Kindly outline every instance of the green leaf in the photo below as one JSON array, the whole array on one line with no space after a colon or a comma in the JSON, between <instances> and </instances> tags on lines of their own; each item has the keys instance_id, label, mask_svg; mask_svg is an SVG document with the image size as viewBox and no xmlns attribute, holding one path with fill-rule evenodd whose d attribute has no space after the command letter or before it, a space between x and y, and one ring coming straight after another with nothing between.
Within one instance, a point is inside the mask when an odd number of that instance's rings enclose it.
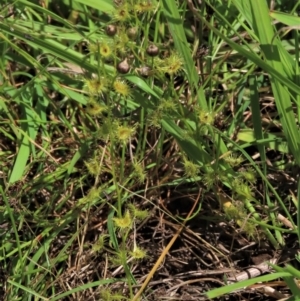
<instances>
[{"instance_id":1,"label":"green leaf","mask_svg":"<svg viewBox=\"0 0 300 301\"><path fill-rule=\"evenodd\" d=\"M238 283L228 285L212 290L207 293L206 294L209 299L215 298L221 296L225 294L231 293L239 289L255 284L259 282L267 282L281 277L290 276L290 274L286 272L283 272L279 273L275 273L247 280L238 282Z\"/></svg>"},{"instance_id":2,"label":"green leaf","mask_svg":"<svg viewBox=\"0 0 300 301\"><path fill-rule=\"evenodd\" d=\"M114 9L113 1L111 0L75 0L75 1L91 7L103 12L108 13L112 12L115 8Z\"/></svg>"},{"instance_id":3,"label":"green leaf","mask_svg":"<svg viewBox=\"0 0 300 301\"><path fill-rule=\"evenodd\" d=\"M271 18L272 18L288 26L295 26L299 28L300 24L300 17L288 14L285 13L272 11L270 14Z\"/></svg>"}]
</instances>

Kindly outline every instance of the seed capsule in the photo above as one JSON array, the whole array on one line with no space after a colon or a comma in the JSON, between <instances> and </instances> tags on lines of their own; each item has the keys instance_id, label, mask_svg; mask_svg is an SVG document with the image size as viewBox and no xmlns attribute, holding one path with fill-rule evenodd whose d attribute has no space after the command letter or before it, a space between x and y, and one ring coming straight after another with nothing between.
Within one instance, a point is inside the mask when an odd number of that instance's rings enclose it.
<instances>
[{"instance_id":1,"label":"seed capsule","mask_svg":"<svg viewBox=\"0 0 300 301\"><path fill-rule=\"evenodd\" d=\"M106 29L106 34L109 36L114 36L117 32L117 27L114 25L111 24L107 26Z\"/></svg>"},{"instance_id":2,"label":"seed capsule","mask_svg":"<svg viewBox=\"0 0 300 301\"><path fill-rule=\"evenodd\" d=\"M129 39L134 40L137 38L138 30L136 27L132 27L128 29L127 30L127 35Z\"/></svg>"},{"instance_id":3,"label":"seed capsule","mask_svg":"<svg viewBox=\"0 0 300 301\"><path fill-rule=\"evenodd\" d=\"M148 78L148 77L153 75L154 73L152 69L150 67L146 66L141 66L143 67L139 68L136 69L140 75L146 78Z\"/></svg>"},{"instance_id":4,"label":"seed capsule","mask_svg":"<svg viewBox=\"0 0 300 301\"><path fill-rule=\"evenodd\" d=\"M129 72L130 68L130 66L127 61L127 58L125 59L119 63L118 62L117 68L118 72L120 72L122 74L127 74Z\"/></svg>"},{"instance_id":5,"label":"seed capsule","mask_svg":"<svg viewBox=\"0 0 300 301\"><path fill-rule=\"evenodd\" d=\"M154 57L158 55L159 53L159 48L155 45L151 44L153 45L148 46L148 48L146 50L147 54L152 57Z\"/></svg>"}]
</instances>

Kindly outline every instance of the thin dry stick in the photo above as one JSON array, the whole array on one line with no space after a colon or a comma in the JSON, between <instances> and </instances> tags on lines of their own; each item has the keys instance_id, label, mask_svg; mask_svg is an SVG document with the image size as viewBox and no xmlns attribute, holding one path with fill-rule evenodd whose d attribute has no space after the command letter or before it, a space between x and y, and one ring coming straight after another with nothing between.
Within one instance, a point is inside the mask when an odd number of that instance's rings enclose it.
<instances>
[{"instance_id":1,"label":"thin dry stick","mask_svg":"<svg viewBox=\"0 0 300 301\"><path fill-rule=\"evenodd\" d=\"M193 206L185 220L183 222L180 228L179 228L174 236L163 251L155 264L148 275L141 287L132 300L133 301L138 301L141 295L150 281L156 271L163 260L174 243L185 226L186 222L190 217L194 211L195 208L199 201L201 192L200 190L197 198Z\"/></svg>"}]
</instances>

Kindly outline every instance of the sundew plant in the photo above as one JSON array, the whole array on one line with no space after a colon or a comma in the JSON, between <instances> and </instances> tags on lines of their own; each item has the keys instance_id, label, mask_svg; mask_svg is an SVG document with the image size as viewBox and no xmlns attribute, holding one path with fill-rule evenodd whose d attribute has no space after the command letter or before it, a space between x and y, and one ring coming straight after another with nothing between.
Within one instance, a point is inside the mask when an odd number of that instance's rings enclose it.
<instances>
[{"instance_id":1,"label":"sundew plant","mask_svg":"<svg viewBox=\"0 0 300 301\"><path fill-rule=\"evenodd\" d=\"M298 192L300 155L299 112L299 1L237 0L173 1L163 0L88 0L4 1L0 5L0 167L1 182L0 189L0 300L166 300L171 297L177 300L202 300L226 295L235 300L248 297L249 291L257 297L269 295L254 285L262 281L266 287L274 287L275 279L282 279L277 292L282 297L291 296L298 301L300 294L295 279L299 278L297 249L299 244ZM242 270L262 263L268 267L259 274L243 277ZM293 250L287 255L281 250Z\"/></svg>"}]
</instances>

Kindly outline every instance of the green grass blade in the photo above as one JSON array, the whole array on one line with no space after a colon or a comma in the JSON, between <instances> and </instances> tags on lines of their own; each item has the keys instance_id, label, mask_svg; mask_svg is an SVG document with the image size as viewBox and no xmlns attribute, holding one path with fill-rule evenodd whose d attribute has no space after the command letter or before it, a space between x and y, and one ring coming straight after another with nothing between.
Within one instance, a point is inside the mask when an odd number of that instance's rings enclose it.
<instances>
[{"instance_id":1,"label":"green grass blade","mask_svg":"<svg viewBox=\"0 0 300 301\"><path fill-rule=\"evenodd\" d=\"M111 0L75 0L75 2L78 2L96 9L100 11L102 11L108 13L112 12L115 8L114 9L113 1Z\"/></svg>"},{"instance_id":2,"label":"green grass blade","mask_svg":"<svg viewBox=\"0 0 300 301\"><path fill-rule=\"evenodd\" d=\"M199 79L191 53L192 53L187 40L183 25L182 17L179 12L175 1L162 0L162 3L164 14L167 20L169 29L174 41L175 46L178 52L180 53L184 60L185 70L186 68L186 74L190 84L194 89L198 90L198 85ZM204 108L208 107L204 97L198 97L198 100L202 107Z\"/></svg>"},{"instance_id":3,"label":"green grass blade","mask_svg":"<svg viewBox=\"0 0 300 301\"><path fill-rule=\"evenodd\" d=\"M290 77L293 72L293 68L290 64L291 60L288 53L283 48L281 44L277 38L275 38L273 43L274 31L271 24L271 19L266 17L269 13L268 7L266 2L262 2L258 0L252 0L254 1L249 1L248 6L251 13L252 13L253 27L255 33L259 39L261 48L263 52L267 62L271 67L287 77ZM300 158L298 155L300 151L300 135L296 124L289 92L282 82L273 76L273 70L270 70L272 88L282 124L289 146L298 164L300 164ZM236 0L233 2L241 4L241 0L239 1ZM245 4L248 0L243 0Z\"/></svg>"},{"instance_id":4,"label":"green grass blade","mask_svg":"<svg viewBox=\"0 0 300 301\"><path fill-rule=\"evenodd\" d=\"M258 282L267 282L281 277L290 276L290 274L286 272L278 272L280 273L275 273L255 278L243 281L238 282L238 283L227 285L217 289L212 290L206 294L209 299L215 298L220 296L226 294L233 292L236 290L244 288L254 284Z\"/></svg>"}]
</instances>

